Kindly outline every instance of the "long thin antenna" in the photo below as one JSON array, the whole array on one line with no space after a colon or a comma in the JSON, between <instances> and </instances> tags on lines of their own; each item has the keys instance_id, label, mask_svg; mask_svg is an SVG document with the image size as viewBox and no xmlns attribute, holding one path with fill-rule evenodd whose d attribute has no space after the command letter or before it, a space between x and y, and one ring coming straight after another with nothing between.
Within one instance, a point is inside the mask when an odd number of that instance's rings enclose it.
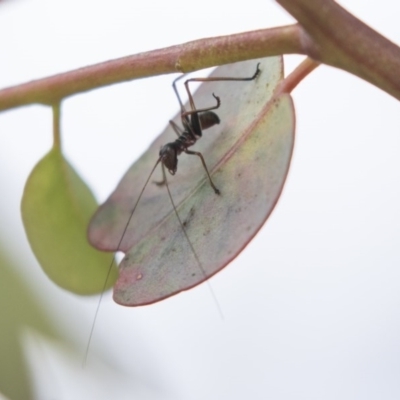
<instances>
[{"instance_id":1,"label":"long thin antenna","mask_svg":"<svg viewBox=\"0 0 400 400\"><path fill-rule=\"evenodd\" d=\"M85 368L91 341L93 334L96 321L100 306L105 290L111 271L113 265L115 260L114 255L109 267L107 274L100 296L95 313L90 332L89 337L86 348L84 358L82 363L82 367ZM156 168L161 160L160 156L151 171L146 181L132 210L123 231L120 239L117 246L117 250L119 249L135 211L149 181Z\"/></svg>"},{"instance_id":2,"label":"long thin antenna","mask_svg":"<svg viewBox=\"0 0 400 400\"><path fill-rule=\"evenodd\" d=\"M223 321L224 316L221 308L216 296L208 279L206 273L194 248L190 240L182 222L179 215L175 204L172 197L166 176L164 164L162 164L163 179L165 182L170 200L179 223L183 232L192 252L197 263L205 278L211 294L214 301L216 305L221 318Z\"/></svg>"},{"instance_id":3,"label":"long thin antenna","mask_svg":"<svg viewBox=\"0 0 400 400\"><path fill-rule=\"evenodd\" d=\"M213 114L211 111L220 107L220 98L213 93L213 97L217 100L217 105L211 107L200 109L196 109L192 95L189 89L189 82L231 81L250 81L255 79L261 72L259 68L260 63L258 63L254 74L250 77L245 78L223 77L193 78L187 80L184 84L189 97L190 111L186 111L178 92L176 85L177 81L183 78L184 74L173 81L173 88L180 104L181 112L181 120L184 128L182 132L174 122L170 122L173 128L179 137L176 141L166 144L160 151L160 155L149 175L130 214L116 249L119 250L134 213L148 183L157 165L161 162L162 166L163 182L155 182L159 185L165 183L167 187L168 194L179 223L196 261L209 287L212 296L222 319L224 319L222 311L217 299L198 256L194 249L178 213L170 191L165 171L165 164L171 173L175 174L177 167L177 156L183 152L190 154L199 156L206 171L212 187L217 195L219 192L213 183L201 153L188 150L202 135L202 128L199 113L207 112ZM100 305L115 259L113 257L109 267L93 320L82 366L85 367L92 336ZM218 118L215 114L212 123L207 126L207 128L219 122Z\"/></svg>"}]
</instances>

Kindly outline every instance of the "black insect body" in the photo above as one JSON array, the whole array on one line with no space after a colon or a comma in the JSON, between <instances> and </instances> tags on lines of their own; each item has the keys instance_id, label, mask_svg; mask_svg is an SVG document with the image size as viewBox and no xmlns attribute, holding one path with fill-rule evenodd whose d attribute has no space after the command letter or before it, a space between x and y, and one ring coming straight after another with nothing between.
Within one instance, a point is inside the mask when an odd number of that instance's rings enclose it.
<instances>
[{"instance_id":1,"label":"black insect body","mask_svg":"<svg viewBox=\"0 0 400 400\"><path fill-rule=\"evenodd\" d=\"M213 94L214 97L217 101L217 105L206 109L187 111L182 110L181 118L184 129L180 128L175 122L171 121L169 122L178 136L176 141L168 143L161 148L159 155L160 156L159 160L173 176L177 171L178 157L183 151L187 154L199 156L206 171L211 185L216 193L219 194L219 190L214 185L210 176L203 157L201 153L188 150L188 148L194 145L202 136L202 130L210 127L220 122L219 117L213 112L210 110L217 109L220 105L220 99ZM165 184L165 179L161 182L155 182L160 185Z\"/></svg>"},{"instance_id":2,"label":"black insect body","mask_svg":"<svg viewBox=\"0 0 400 400\"><path fill-rule=\"evenodd\" d=\"M161 161L163 169L163 180L155 184L162 185L166 183L164 165L172 176L177 172L178 156L183 152L190 155L198 155L206 172L211 186L216 194L220 194L220 192L213 183L202 154L199 152L188 150L188 148L194 145L202 136L202 130L210 128L216 124L220 123L220 119L212 110L218 109L221 103L220 98L213 93L213 97L218 101L216 105L208 108L196 109L192 95L189 89L189 83L196 81L204 82L215 81L250 81L255 79L260 72L259 63L253 76L246 78L215 77L211 78L193 78L185 81L185 87L188 94L191 110L187 111L184 107L176 87L176 82L183 77L180 77L174 80L173 87L181 107L181 120L183 129L177 125L174 121L170 121L171 125L178 137L176 141L168 143L162 147L159 153L159 158L156 163L155 166Z\"/></svg>"}]
</instances>

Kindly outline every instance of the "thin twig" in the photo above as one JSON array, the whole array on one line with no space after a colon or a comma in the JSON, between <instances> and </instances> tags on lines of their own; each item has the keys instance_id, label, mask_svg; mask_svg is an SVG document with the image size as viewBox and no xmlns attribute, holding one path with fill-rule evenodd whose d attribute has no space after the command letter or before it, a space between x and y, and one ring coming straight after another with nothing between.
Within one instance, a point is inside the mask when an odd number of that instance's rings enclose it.
<instances>
[{"instance_id":1,"label":"thin twig","mask_svg":"<svg viewBox=\"0 0 400 400\"><path fill-rule=\"evenodd\" d=\"M351 14L333 0L277 0L301 25L303 29L302 42L306 54L315 60L347 71L373 84L400 100L400 48Z\"/></svg>"},{"instance_id":2,"label":"thin twig","mask_svg":"<svg viewBox=\"0 0 400 400\"><path fill-rule=\"evenodd\" d=\"M58 148L60 149L61 145L61 141L60 120L61 116L60 107L60 103L57 103L52 106L53 111L53 147Z\"/></svg>"},{"instance_id":3,"label":"thin twig","mask_svg":"<svg viewBox=\"0 0 400 400\"><path fill-rule=\"evenodd\" d=\"M366 80L400 100L400 48L376 32L342 8L334 0L276 0L298 20L299 24L232 35L198 40L179 45L117 59L4 89L0 91L0 111L34 103L53 105L68 96L112 84L140 78L176 72L187 72L212 66L281 54L304 54L319 62L341 68Z\"/></svg>"},{"instance_id":4,"label":"thin twig","mask_svg":"<svg viewBox=\"0 0 400 400\"><path fill-rule=\"evenodd\" d=\"M217 65L281 54L301 53L301 45L299 41L299 27L295 25L248 32L232 35L198 40L179 45L121 58L86 67L4 89L0 91L0 111L25 105L35 103L51 105L68 96L112 84L145 77L177 72L188 72Z\"/></svg>"},{"instance_id":5,"label":"thin twig","mask_svg":"<svg viewBox=\"0 0 400 400\"><path fill-rule=\"evenodd\" d=\"M274 93L291 93L296 86L308 75L316 68L321 64L308 57L300 63L293 72L286 77L279 85Z\"/></svg>"}]
</instances>

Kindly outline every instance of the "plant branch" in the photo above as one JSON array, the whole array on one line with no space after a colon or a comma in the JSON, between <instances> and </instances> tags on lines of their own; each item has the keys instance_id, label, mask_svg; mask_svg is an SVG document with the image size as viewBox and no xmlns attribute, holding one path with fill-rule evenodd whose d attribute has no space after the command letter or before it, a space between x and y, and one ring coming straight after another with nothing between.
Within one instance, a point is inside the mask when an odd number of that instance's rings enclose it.
<instances>
[{"instance_id":1,"label":"plant branch","mask_svg":"<svg viewBox=\"0 0 400 400\"><path fill-rule=\"evenodd\" d=\"M332 0L276 0L298 20L299 24L232 35L198 40L179 45L121 58L109 61L0 90L0 111L34 103L50 105L59 103L63 98L97 88L112 84L140 78L176 72L187 72L212 66L245 60L283 54L304 54L316 61L337 67L352 73L373 84L400 100L400 48L354 17Z\"/></svg>"},{"instance_id":2,"label":"plant branch","mask_svg":"<svg viewBox=\"0 0 400 400\"><path fill-rule=\"evenodd\" d=\"M294 16L304 29L304 33L302 41L305 53L315 60L347 71L375 85L400 100L400 48L356 18L332 0L277 0L278 3Z\"/></svg>"},{"instance_id":3,"label":"plant branch","mask_svg":"<svg viewBox=\"0 0 400 400\"><path fill-rule=\"evenodd\" d=\"M53 147L57 148L61 148L61 139L60 120L61 118L60 103L57 103L52 106L53 112Z\"/></svg>"},{"instance_id":4,"label":"plant branch","mask_svg":"<svg viewBox=\"0 0 400 400\"><path fill-rule=\"evenodd\" d=\"M283 79L276 89L275 94L291 93L298 84L308 75L316 68L321 65L308 57L300 63L293 72Z\"/></svg>"},{"instance_id":5,"label":"plant branch","mask_svg":"<svg viewBox=\"0 0 400 400\"><path fill-rule=\"evenodd\" d=\"M177 72L188 72L217 65L281 54L302 53L300 40L299 27L295 25L288 26L248 32L232 35L198 40L179 45L121 58L86 67L4 89L0 91L0 111L29 104L36 103L51 105L68 96L112 84L145 77Z\"/></svg>"}]
</instances>

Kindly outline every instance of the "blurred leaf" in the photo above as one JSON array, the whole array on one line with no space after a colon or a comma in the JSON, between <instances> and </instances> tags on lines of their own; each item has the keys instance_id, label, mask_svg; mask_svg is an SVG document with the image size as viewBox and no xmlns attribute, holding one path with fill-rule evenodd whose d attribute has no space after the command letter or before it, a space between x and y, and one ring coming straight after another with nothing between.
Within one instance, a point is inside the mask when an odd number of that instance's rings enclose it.
<instances>
[{"instance_id":1,"label":"blurred leaf","mask_svg":"<svg viewBox=\"0 0 400 400\"><path fill-rule=\"evenodd\" d=\"M221 190L221 196L216 195L212 189L199 159L182 153L179 160L179 170L173 178L169 177L169 187L188 236L200 261L200 265L196 260L173 210L166 188L150 183L146 189L119 248L127 253L120 266L120 274L114 290L114 298L117 303L132 306L152 303L197 285L220 270L236 257L259 230L270 214L280 195L289 167L294 141L294 110L290 96L273 97L274 91L283 76L282 57L273 57L261 60L261 73L254 82L208 82L203 84L195 94L195 104L198 109L210 106L212 92L221 98L221 106L217 111L222 123L206 132L193 148L203 154L215 184ZM108 200L100 208L91 222L89 230L89 240L100 249L117 250L118 244L138 195L157 159L160 146L177 138L169 125L164 132L141 158L131 167ZM218 68L212 76L243 77L252 76L258 61L248 61ZM157 172L156 180L162 179L161 173ZM174 120L180 124L180 114Z\"/></svg>"},{"instance_id":2,"label":"blurred leaf","mask_svg":"<svg viewBox=\"0 0 400 400\"><path fill-rule=\"evenodd\" d=\"M86 235L87 225L92 214L96 208L97 204L90 190L64 158L59 148L53 148L34 168L25 186L21 208L25 230L32 249L42 268L52 281L65 289L78 294L92 294L101 292L112 259L111 255L102 253L89 246ZM108 284L108 289L114 283L116 276L116 270L112 269Z\"/></svg>"},{"instance_id":3,"label":"blurred leaf","mask_svg":"<svg viewBox=\"0 0 400 400\"><path fill-rule=\"evenodd\" d=\"M15 400L24 400L33 398L27 365L26 365L21 343L21 334L26 327L31 327L40 332L48 336L56 336L55 331L46 317L45 313L41 308L34 296L26 285L16 272L16 266L4 256L4 254L0 248L0 313L1 327L0 332L1 336L0 345L0 391L10 399Z\"/></svg>"}]
</instances>

